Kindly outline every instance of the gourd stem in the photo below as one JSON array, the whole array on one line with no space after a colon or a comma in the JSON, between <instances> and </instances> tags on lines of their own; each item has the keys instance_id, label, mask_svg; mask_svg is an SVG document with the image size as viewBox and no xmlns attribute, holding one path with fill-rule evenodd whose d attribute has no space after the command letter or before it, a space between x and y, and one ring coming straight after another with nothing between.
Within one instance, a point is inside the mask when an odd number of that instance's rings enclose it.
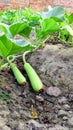
<instances>
[{"instance_id":1,"label":"gourd stem","mask_svg":"<svg viewBox=\"0 0 73 130\"><path fill-rule=\"evenodd\" d=\"M24 51L23 58L23 62L26 63L26 61L25 56L31 51L26 51L25 53Z\"/></svg>"}]
</instances>

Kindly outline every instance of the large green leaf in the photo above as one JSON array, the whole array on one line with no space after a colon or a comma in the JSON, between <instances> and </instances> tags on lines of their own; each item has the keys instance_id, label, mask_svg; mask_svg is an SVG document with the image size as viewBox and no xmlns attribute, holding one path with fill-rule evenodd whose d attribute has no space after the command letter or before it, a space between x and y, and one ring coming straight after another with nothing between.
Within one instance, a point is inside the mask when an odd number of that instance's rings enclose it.
<instances>
[{"instance_id":1,"label":"large green leaf","mask_svg":"<svg viewBox=\"0 0 73 130\"><path fill-rule=\"evenodd\" d=\"M14 43L12 47L12 49L10 53L13 54L15 54L19 52L29 50L31 51L36 47L29 42L26 40L23 39L19 40L15 40L11 42Z\"/></svg>"},{"instance_id":2,"label":"large green leaf","mask_svg":"<svg viewBox=\"0 0 73 130\"><path fill-rule=\"evenodd\" d=\"M43 20L42 19L41 25L41 29L40 30L38 29L36 30L37 36L37 37L41 39L42 38L48 37L46 36L52 33L60 30L59 25L57 22L50 18L48 18Z\"/></svg>"},{"instance_id":3,"label":"large green leaf","mask_svg":"<svg viewBox=\"0 0 73 130\"><path fill-rule=\"evenodd\" d=\"M13 36L13 37L17 34L18 34L23 31L27 26L28 28L28 22L26 21L20 21L16 22L14 24L10 25L10 29L9 27L11 33ZM26 31L26 33L27 33L27 32Z\"/></svg>"},{"instance_id":4,"label":"large green leaf","mask_svg":"<svg viewBox=\"0 0 73 130\"><path fill-rule=\"evenodd\" d=\"M52 32L57 31L59 29L59 25L52 19L51 18L49 19L50 18L46 19L42 22L42 26L40 27L42 27L42 31L49 31L49 33Z\"/></svg>"},{"instance_id":5,"label":"large green leaf","mask_svg":"<svg viewBox=\"0 0 73 130\"><path fill-rule=\"evenodd\" d=\"M0 23L0 29L4 34L9 35L10 34L9 27L7 24Z\"/></svg>"},{"instance_id":6,"label":"large green leaf","mask_svg":"<svg viewBox=\"0 0 73 130\"><path fill-rule=\"evenodd\" d=\"M27 42L23 40L18 42L18 40L15 41L10 39L4 35L0 37L0 53L2 57L6 58L8 55L15 54L22 51L26 50L30 50L34 48L34 46ZM22 45L22 43L23 43L23 44Z\"/></svg>"},{"instance_id":7,"label":"large green leaf","mask_svg":"<svg viewBox=\"0 0 73 130\"><path fill-rule=\"evenodd\" d=\"M49 18L52 17L56 17L62 20L66 19L65 18L65 11L63 7L59 6L56 7L51 10L52 11L40 12L40 13L43 19Z\"/></svg>"},{"instance_id":8,"label":"large green leaf","mask_svg":"<svg viewBox=\"0 0 73 130\"><path fill-rule=\"evenodd\" d=\"M8 54L9 51L0 39L0 56L4 57L5 58Z\"/></svg>"},{"instance_id":9,"label":"large green leaf","mask_svg":"<svg viewBox=\"0 0 73 130\"><path fill-rule=\"evenodd\" d=\"M6 36L7 35L2 35L0 38L0 54L4 57L6 57L9 53L12 47L12 43L10 41Z\"/></svg>"}]
</instances>

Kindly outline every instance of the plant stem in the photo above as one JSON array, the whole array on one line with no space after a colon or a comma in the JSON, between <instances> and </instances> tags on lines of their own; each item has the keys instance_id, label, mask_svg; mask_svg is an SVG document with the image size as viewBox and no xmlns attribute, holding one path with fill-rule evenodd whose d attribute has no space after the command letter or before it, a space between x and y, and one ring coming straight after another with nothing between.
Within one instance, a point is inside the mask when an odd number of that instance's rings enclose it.
<instances>
[{"instance_id":1,"label":"plant stem","mask_svg":"<svg viewBox=\"0 0 73 130\"><path fill-rule=\"evenodd\" d=\"M25 53L24 51L23 58L23 62L26 63L25 55L29 53L31 51L26 51Z\"/></svg>"},{"instance_id":2,"label":"plant stem","mask_svg":"<svg viewBox=\"0 0 73 130\"><path fill-rule=\"evenodd\" d=\"M0 62L0 70L2 70L2 64L4 63L4 59L6 58L2 58Z\"/></svg>"}]
</instances>

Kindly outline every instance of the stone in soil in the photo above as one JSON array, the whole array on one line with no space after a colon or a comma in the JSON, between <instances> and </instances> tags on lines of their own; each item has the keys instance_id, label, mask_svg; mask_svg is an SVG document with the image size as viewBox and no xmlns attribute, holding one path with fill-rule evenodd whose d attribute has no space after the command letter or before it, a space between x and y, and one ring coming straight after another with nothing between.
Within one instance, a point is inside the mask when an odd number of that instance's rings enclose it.
<instances>
[{"instance_id":1,"label":"stone in soil","mask_svg":"<svg viewBox=\"0 0 73 130\"><path fill-rule=\"evenodd\" d=\"M29 126L30 129L28 130L47 130L46 126L47 125L41 124L38 122L32 119L33 120L29 120L28 122Z\"/></svg>"},{"instance_id":2,"label":"stone in soil","mask_svg":"<svg viewBox=\"0 0 73 130\"><path fill-rule=\"evenodd\" d=\"M48 95L58 97L60 94L61 96L61 90L57 87L50 87L48 88L47 88L46 92Z\"/></svg>"},{"instance_id":3,"label":"stone in soil","mask_svg":"<svg viewBox=\"0 0 73 130\"><path fill-rule=\"evenodd\" d=\"M59 117L67 116L68 114L69 113L63 110L59 110L58 114L58 118Z\"/></svg>"},{"instance_id":4,"label":"stone in soil","mask_svg":"<svg viewBox=\"0 0 73 130\"><path fill-rule=\"evenodd\" d=\"M0 115L0 127L6 126L5 125L7 121L4 117L3 119Z\"/></svg>"},{"instance_id":5,"label":"stone in soil","mask_svg":"<svg viewBox=\"0 0 73 130\"><path fill-rule=\"evenodd\" d=\"M42 96L36 95L36 100L40 101L38 102L43 102L44 100L44 98Z\"/></svg>"},{"instance_id":6,"label":"stone in soil","mask_svg":"<svg viewBox=\"0 0 73 130\"><path fill-rule=\"evenodd\" d=\"M68 104L64 104L63 106L64 110L69 111L70 110L70 106Z\"/></svg>"},{"instance_id":7,"label":"stone in soil","mask_svg":"<svg viewBox=\"0 0 73 130\"><path fill-rule=\"evenodd\" d=\"M7 121L7 118L2 118L0 115L0 130L11 130L11 128L6 125Z\"/></svg>"},{"instance_id":8,"label":"stone in soil","mask_svg":"<svg viewBox=\"0 0 73 130\"><path fill-rule=\"evenodd\" d=\"M20 121L18 125L18 130L27 130L26 124L25 123Z\"/></svg>"},{"instance_id":9,"label":"stone in soil","mask_svg":"<svg viewBox=\"0 0 73 130\"><path fill-rule=\"evenodd\" d=\"M67 98L63 96L64 97L59 98L58 101L59 104L63 104L67 103Z\"/></svg>"},{"instance_id":10,"label":"stone in soil","mask_svg":"<svg viewBox=\"0 0 73 130\"><path fill-rule=\"evenodd\" d=\"M70 127L71 125L73 128L73 117L72 117L68 119L68 123Z\"/></svg>"},{"instance_id":11,"label":"stone in soil","mask_svg":"<svg viewBox=\"0 0 73 130\"><path fill-rule=\"evenodd\" d=\"M51 127L47 130L68 130L70 129L64 126L58 125L53 126L55 127Z\"/></svg>"}]
</instances>

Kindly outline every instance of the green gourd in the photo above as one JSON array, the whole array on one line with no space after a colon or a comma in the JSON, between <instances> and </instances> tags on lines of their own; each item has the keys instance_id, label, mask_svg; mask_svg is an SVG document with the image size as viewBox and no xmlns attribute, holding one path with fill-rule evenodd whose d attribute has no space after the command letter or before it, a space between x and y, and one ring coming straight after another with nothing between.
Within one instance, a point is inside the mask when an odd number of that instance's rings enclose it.
<instances>
[{"instance_id":1,"label":"green gourd","mask_svg":"<svg viewBox=\"0 0 73 130\"><path fill-rule=\"evenodd\" d=\"M44 89L44 86L41 80L36 72L30 64L25 61L25 55L30 51L28 51L23 54L24 68L27 74L30 81L32 87L34 91L38 92Z\"/></svg>"},{"instance_id":2,"label":"green gourd","mask_svg":"<svg viewBox=\"0 0 73 130\"><path fill-rule=\"evenodd\" d=\"M8 56L8 64L9 64L14 75L16 79L19 84L24 85L26 84L26 79L17 67L15 63L12 63L11 59L10 61Z\"/></svg>"}]
</instances>

